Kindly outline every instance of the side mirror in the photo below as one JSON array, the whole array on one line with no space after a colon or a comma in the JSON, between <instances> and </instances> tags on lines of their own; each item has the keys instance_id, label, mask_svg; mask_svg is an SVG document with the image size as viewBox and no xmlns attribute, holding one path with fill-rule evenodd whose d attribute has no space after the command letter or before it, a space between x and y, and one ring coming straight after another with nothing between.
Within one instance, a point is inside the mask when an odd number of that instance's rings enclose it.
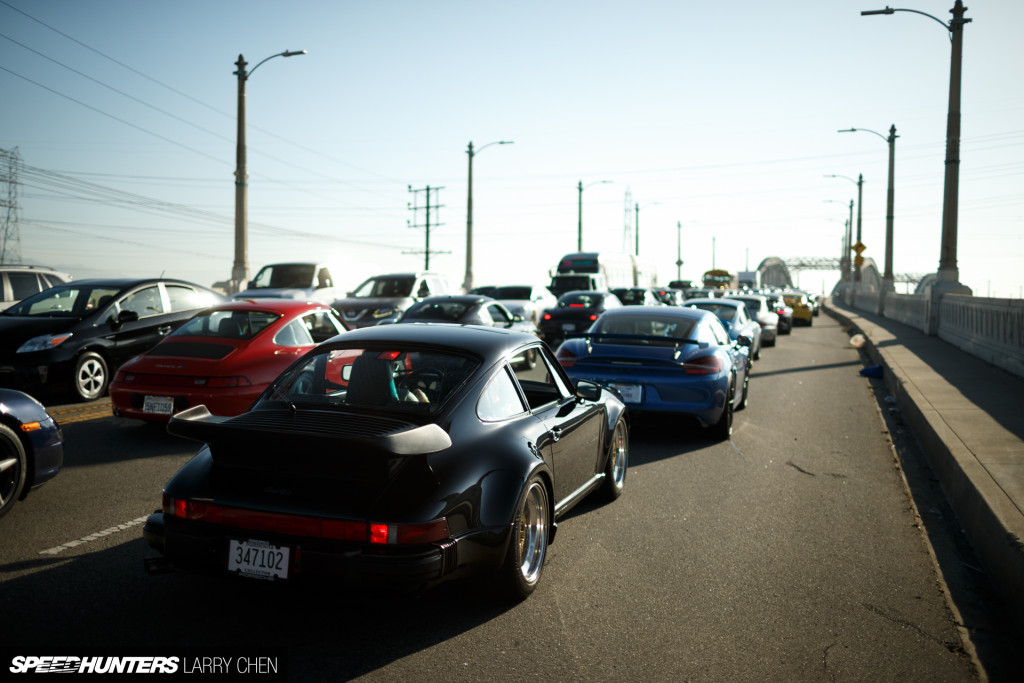
<instances>
[{"instance_id":1,"label":"side mirror","mask_svg":"<svg viewBox=\"0 0 1024 683\"><path fill-rule=\"evenodd\" d=\"M122 310L119 314L117 318L117 323L122 325L126 323L138 321L139 320L139 316L137 312L132 310Z\"/></svg>"},{"instance_id":2,"label":"side mirror","mask_svg":"<svg viewBox=\"0 0 1024 683\"><path fill-rule=\"evenodd\" d=\"M741 346L752 347L752 339L745 335L740 335L737 340L737 344Z\"/></svg>"},{"instance_id":3,"label":"side mirror","mask_svg":"<svg viewBox=\"0 0 1024 683\"><path fill-rule=\"evenodd\" d=\"M602 390L601 386L593 382L585 380L578 380L576 387L576 396L581 399L591 401L596 401L600 398Z\"/></svg>"}]
</instances>

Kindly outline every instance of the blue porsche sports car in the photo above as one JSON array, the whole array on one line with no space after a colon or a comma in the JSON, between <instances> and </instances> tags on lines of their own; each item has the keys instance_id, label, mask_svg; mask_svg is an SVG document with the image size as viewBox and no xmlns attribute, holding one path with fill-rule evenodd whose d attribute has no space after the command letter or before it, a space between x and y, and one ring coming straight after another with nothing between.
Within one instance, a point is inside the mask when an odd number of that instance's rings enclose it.
<instances>
[{"instance_id":1,"label":"blue porsche sports car","mask_svg":"<svg viewBox=\"0 0 1024 683\"><path fill-rule=\"evenodd\" d=\"M23 392L7 389L0 389L0 517L6 514L17 500L24 499L28 492L56 476L63 464L63 438L60 428L38 401Z\"/></svg>"},{"instance_id":2,"label":"blue porsche sports car","mask_svg":"<svg viewBox=\"0 0 1024 683\"><path fill-rule=\"evenodd\" d=\"M638 306L607 310L584 334L568 338L557 351L556 357L572 380L588 380L617 390L632 414L680 414L693 417L720 439L727 439L731 436L733 411L745 407L748 391L751 339L743 335L733 341L719 319L711 312L694 308Z\"/></svg>"}]
</instances>

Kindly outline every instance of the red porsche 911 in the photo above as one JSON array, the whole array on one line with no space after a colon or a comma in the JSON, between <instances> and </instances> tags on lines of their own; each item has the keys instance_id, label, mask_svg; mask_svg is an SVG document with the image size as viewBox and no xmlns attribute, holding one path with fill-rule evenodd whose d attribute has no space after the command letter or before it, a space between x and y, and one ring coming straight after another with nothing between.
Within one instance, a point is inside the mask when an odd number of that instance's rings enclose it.
<instances>
[{"instance_id":1,"label":"red porsche 911","mask_svg":"<svg viewBox=\"0 0 1024 683\"><path fill-rule=\"evenodd\" d=\"M203 310L147 352L125 363L118 371L109 389L114 415L164 423L171 415L195 406L204 405L213 415L234 416L246 411L269 384L279 376L293 361L319 343L348 330L330 306L321 303L271 299L235 300Z\"/></svg>"}]
</instances>

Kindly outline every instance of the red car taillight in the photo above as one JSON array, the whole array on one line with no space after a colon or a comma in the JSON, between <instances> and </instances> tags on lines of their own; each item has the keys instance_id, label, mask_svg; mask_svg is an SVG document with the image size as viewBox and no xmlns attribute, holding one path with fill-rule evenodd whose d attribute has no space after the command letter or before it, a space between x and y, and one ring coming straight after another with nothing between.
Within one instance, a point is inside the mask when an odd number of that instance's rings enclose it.
<instances>
[{"instance_id":1,"label":"red car taillight","mask_svg":"<svg viewBox=\"0 0 1024 683\"><path fill-rule=\"evenodd\" d=\"M577 360L576 355L567 350L560 346L555 355L558 361L563 368L571 368L576 364Z\"/></svg>"},{"instance_id":2,"label":"red car taillight","mask_svg":"<svg viewBox=\"0 0 1024 683\"><path fill-rule=\"evenodd\" d=\"M445 518L423 524L387 524L356 521L323 519L301 515L292 515L228 507L194 500L175 499L165 494L163 498L163 513L181 519L250 530L326 539L381 544L413 544L439 542L448 539L450 535Z\"/></svg>"},{"instance_id":3,"label":"red car taillight","mask_svg":"<svg viewBox=\"0 0 1024 683\"><path fill-rule=\"evenodd\" d=\"M230 376L228 377L211 377L207 383L208 388L235 388L239 387L252 386L248 378L241 376Z\"/></svg>"},{"instance_id":4,"label":"red car taillight","mask_svg":"<svg viewBox=\"0 0 1024 683\"><path fill-rule=\"evenodd\" d=\"M716 356L707 356L700 358L694 359L684 363L683 370L688 374L705 375L716 374L722 371L724 364L722 360Z\"/></svg>"}]
</instances>

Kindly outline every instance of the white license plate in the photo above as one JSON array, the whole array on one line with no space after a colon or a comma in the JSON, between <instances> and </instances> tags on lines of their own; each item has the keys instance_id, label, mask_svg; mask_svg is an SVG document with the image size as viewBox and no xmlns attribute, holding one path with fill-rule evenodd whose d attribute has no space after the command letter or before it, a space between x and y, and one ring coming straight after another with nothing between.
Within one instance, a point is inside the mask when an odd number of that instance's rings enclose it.
<instances>
[{"instance_id":1,"label":"white license plate","mask_svg":"<svg viewBox=\"0 0 1024 683\"><path fill-rule=\"evenodd\" d=\"M155 414L170 415L173 413L174 401L172 397L154 396L145 396L143 408L143 412L149 414Z\"/></svg>"},{"instance_id":2,"label":"white license plate","mask_svg":"<svg viewBox=\"0 0 1024 683\"><path fill-rule=\"evenodd\" d=\"M563 323L562 326L562 330L565 332L574 332L576 328L575 324L567 323Z\"/></svg>"},{"instance_id":3,"label":"white license plate","mask_svg":"<svg viewBox=\"0 0 1024 683\"><path fill-rule=\"evenodd\" d=\"M290 548L285 546L276 546L266 541L258 540L237 540L231 539L229 543L229 551L227 567L229 571L237 572L241 575L256 578L270 580L277 578L288 579Z\"/></svg>"},{"instance_id":4,"label":"white license plate","mask_svg":"<svg viewBox=\"0 0 1024 683\"><path fill-rule=\"evenodd\" d=\"M632 384L613 383L609 386L615 389L621 395L624 402L629 403L642 403L642 385Z\"/></svg>"}]
</instances>

